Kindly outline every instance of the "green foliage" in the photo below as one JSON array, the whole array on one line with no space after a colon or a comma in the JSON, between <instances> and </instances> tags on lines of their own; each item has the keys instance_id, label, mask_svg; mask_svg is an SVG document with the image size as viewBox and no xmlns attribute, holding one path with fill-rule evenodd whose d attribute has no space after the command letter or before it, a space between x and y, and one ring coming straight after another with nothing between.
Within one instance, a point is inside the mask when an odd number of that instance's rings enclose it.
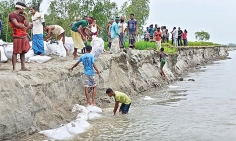
<instances>
[{"instance_id":1,"label":"green foliage","mask_svg":"<svg viewBox=\"0 0 236 141\"><path fill-rule=\"evenodd\" d=\"M147 20L149 16L150 6L149 7L150 0L129 0L125 2L121 8L120 14L125 15L127 19L129 18L131 13L133 13L135 16L135 18L138 22L138 27L139 29L138 34L141 35L143 31L143 27L146 23Z\"/></svg>"},{"instance_id":2,"label":"green foliage","mask_svg":"<svg viewBox=\"0 0 236 141\"><path fill-rule=\"evenodd\" d=\"M203 31L197 32L195 32L195 38L200 41L206 41L210 39L210 34L209 33L202 30Z\"/></svg>"}]
</instances>

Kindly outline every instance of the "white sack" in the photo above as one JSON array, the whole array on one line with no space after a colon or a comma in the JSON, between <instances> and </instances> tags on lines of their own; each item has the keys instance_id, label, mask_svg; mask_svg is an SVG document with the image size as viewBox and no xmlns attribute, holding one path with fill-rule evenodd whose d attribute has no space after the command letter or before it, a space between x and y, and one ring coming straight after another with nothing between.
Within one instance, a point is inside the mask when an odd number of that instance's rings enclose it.
<instances>
[{"instance_id":1,"label":"white sack","mask_svg":"<svg viewBox=\"0 0 236 141\"><path fill-rule=\"evenodd\" d=\"M91 112L100 113L102 113L102 109L96 106L93 106L91 105L86 108Z\"/></svg>"},{"instance_id":2,"label":"white sack","mask_svg":"<svg viewBox=\"0 0 236 141\"><path fill-rule=\"evenodd\" d=\"M0 45L1 57L1 62L6 62L8 59L6 55L5 54L5 49L1 46Z\"/></svg>"},{"instance_id":3,"label":"white sack","mask_svg":"<svg viewBox=\"0 0 236 141\"><path fill-rule=\"evenodd\" d=\"M99 114L94 112L90 112L88 115L88 119L91 120L96 119L101 117L103 116Z\"/></svg>"},{"instance_id":4,"label":"white sack","mask_svg":"<svg viewBox=\"0 0 236 141\"><path fill-rule=\"evenodd\" d=\"M44 135L50 138L57 140L66 140L71 139L75 136L71 134L68 132L68 131L66 126L64 126L54 129L49 130L41 131L39 133Z\"/></svg>"},{"instance_id":5,"label":"white sack","mask_svg":"<svg viewBox=\"0 0 236 141\"><path fill-rule=\"evenodd\" d=\"M58 41L60 49L60 57L66 57L66 51L62 41Z\"/></svg>"},{"instance_id":6,"label":"white sack","mask_svg":"<svg viewBox=\"0 0 236 141\"><path fill-rule=\"evenodd\" d=\"M92 48L91 54L93 54L95 58L95 60L98 58L103 51L104 49L104 42L102 38L99 38L95 36L92 36L92 40L90 46L91 44Z\"/></svg>"},{"instance_id":7,"label":"white sack","mask_svg":"<svg viewBox=\"0 0 236 141\"><path fill-rule=\"evenodd\" d=\"M65 44L64 44L66 48L67 48L69 52L73 52L74 50L74 43L72 37L65 37Z\"/></svg>"},{"instance_id":8,"label":"white sack","mask_svg":"<svg viewBox=\"0 0 236 141\"><path fill-rule=\"evenodd\" d=\"M48 56L42 56L38 55L36 56L30 57L29 60L31 62L44 63L50 60L52 58Z\"/></svg>"},{"instance_id":9,"label":"white sack","mask_svg":"<svg viewBox=\"0 0 236 141\"><path fill-rule=\"evenodd\" d=\"M9 59L12 59L13 49L13 43L11 44L6 44L8 45L4 48L6 57Z\"/></svg>"}]
</instances>

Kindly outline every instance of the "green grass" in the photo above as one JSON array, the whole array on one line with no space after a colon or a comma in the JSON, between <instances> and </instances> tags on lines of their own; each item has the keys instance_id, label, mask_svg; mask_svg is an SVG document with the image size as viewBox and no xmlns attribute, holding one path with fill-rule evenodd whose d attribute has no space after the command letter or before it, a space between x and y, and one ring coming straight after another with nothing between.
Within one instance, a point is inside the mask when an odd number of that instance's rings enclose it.
<instances>
[{"instance_id":1,"label":"green grass","mask_svg":"<svg viewBox=\"0 0 236 141\"><path fill-rule=\"evenodd\" d=\"M156 44L155 42L151 42L139 41L140 42L136 42L136 46L135 49L140 50L145 50L156 49ZM211 46L218 46L221 44L217 44L212 42L196 42L188 41L188 47L197 47L195 46L199 47L206 46L204 47ZM173 54L177 53L177 48L172 45L170 40L169 43L162 43L161 47L163 47L165 52L169 54ZM105 46L104 46L107 51L108 49L108 42L104 42ZM125 48L128 48L129 43L127 42L125 42Z\"/></svg>"}]
</instances>

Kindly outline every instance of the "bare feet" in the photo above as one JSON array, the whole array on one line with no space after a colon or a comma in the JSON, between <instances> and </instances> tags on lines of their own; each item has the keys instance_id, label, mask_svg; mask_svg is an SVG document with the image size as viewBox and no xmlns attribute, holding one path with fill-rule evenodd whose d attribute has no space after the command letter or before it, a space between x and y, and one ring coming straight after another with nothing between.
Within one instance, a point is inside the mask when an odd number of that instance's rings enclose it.
<instances>
[{"instance_id":1,"label":"bare feet","mask_svg":"<svg viewBox=\"0 0 236 141\"><path fill-rule=\"evenodd\" d=\"M20 69L20 71L30 71L30 69L25 68L21 68L23 69Z\"/></svg>"},{"instance_id":2,"label":"bare feet","mask_svg":"<svg viewBox=\"0 0 236 141\"><path fill-rule=\"evenodd\" d=\"M92 106L96 106L95 102L92 102L91 106L92 104Z\"/></svg>"},{"instance_id":3,"label":"bare feet","mask_svg":"<svg viewBox=\"0 0 236 141\"><path fill-rule=\"evenodd\" d=\"M19 71L13 70L12 71L13 73L17 73Z\"/></svg>"}]
</instances>

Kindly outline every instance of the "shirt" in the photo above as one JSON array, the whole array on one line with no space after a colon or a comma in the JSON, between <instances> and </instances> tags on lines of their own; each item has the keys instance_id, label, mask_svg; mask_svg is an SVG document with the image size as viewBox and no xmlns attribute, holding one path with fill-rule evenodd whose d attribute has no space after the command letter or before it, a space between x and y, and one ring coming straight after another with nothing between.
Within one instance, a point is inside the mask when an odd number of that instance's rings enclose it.
<instances>
[{"instance_id":1,"label":"shirt","mask_svg":"<svg viewBox=\"0 0 236 141\"><path fill-rule=\"evenodd\" d=\"M156 39L156 41L160 41L161 40L161 36L163 34L159 31L160 32L156 31L155 30L155 34L154 32Z\"/></svg>"},{"instance_id":2,"label":"shirt","mask_svg":"<svg viewBox=\"0 0 236 141\"><path fill-rule=\"evenodd\" d=\"M38 12L37 12L32 16L33 28L33 35L38 34L43 34L43 24L41 24L45 22L44 18L44 14L42 14Z\"/></svg>"},{"instance_id":3,"label":"shirt","mask_svg":"<svg viewBox=\"0 0 236 141\"><path fill-rule=\"evenodd\" d=\"M149 32L152 37L154 33L154 28L149 28Z\"/></svg>"},{"instance_id":4,"label":"shirt","mask_svg":"<svg viewBox=\"0 0 236 141\"><path fill-rule=\"evenodd\" d=\"M149 33L146 29L144 32L144 38L149 38Z\"/></svg>"},{"instance_id":5,"label":"shirt","mask_svg":"<svg viewBox=\"0 0 236 141\"><path fill-rule=\"evenodd\" d=\"M176 29L171 33L173 34L173 38L178 38L178 31Z\"/></svg>"},{"instance_id":6,"label":"shirt","mask_svg":"<svg viewBox=\"0 0 236 141\"><path fill-rule=\"evenodd\" d=\"M114 21L111 27L111 38L118 38L120 34L118 24L115 22Z\"/></svg>"},{"instance_id":7,"label":"shirt","mask_svg":"<svg viewBox=\"0 0 236 141\"><path fill-rule=\"evenodd\" d=\"M184 32L182 36L183 36L183 39L187 39L187 33Z\"/></svg>"},{"instance_id":8,"label":"shirt","mask_svg":"<svg viewBox=\"0 0 236 141\"><path fill-rule=\"evenodd\" d=\"M26 28L24 29L19 28L14 25L12 21L14 19L16 19L19 24L24 25L25 17L19 14L17 14L13 12L9 14L9 22L12 29L13 35L13 37L20 37L27 36Z\"/></svg>"},{"instance_id":9,"label":"shirt","mask_svg":"<svg viewBox=\"0 0 236 141\"><path fill-rule=\"evenodd\" d=\"M121 103L128 104L132 103L131 102L130 98L124 93L117 91L113 92L115 93L115 100Z\"/></svg>"},{"instance_id":10,"label":"shirt","mask_svg":"<svg viewBox=\"0 0 236 141\"><path fill-rule=\"evenodd\" d=\"M126 28L127 28L127 23L123 22L124 23L118 23L119 31L120 33L124 33ZM122 29L123 26L123 31Z\"/></svg>"},{"instance_id":11,"label":"shirt","mask_svg":"<svg viewBox=\"0 0 236 141\"><path fill-rule=\"evenodd\" d=\"M178 36L181 37L181 34L184 32L182 30L178 30Z\"/></svg>"},{"instance_id":12,"label":"shirt","mask_svg":"<svg viewBox=\"0 0 236 141\"><path fill-rule=\"evenodd\" d=\"M83 29L84 28L88 26L88 20L81 20L77 22L72 25L71 30L75 32L78 32L78 29L81 25Z\"/></svg>"},{"instance_id":13,"label":"shirt","mask_svg":"<svg viewBox=\"0 0 236 141\"><path fill-rule=\"evenodd\" d=\"M128 22L128 28L129 32L133 33L134 32L137 30L136 27L136 26L138 23L135 19L131 20L131 18Z\"/></svg>"},{"instance_id":14,"label":"shirt","mask_svg":"<svg viewBox=\"0 0 236 141\"><path fill-rule=\"evenodd\" d=\"M95 61L94 59L94 55L93 55L89 53L87 53L83 54L79 59L78 62L82 62L84 67L84 74L88 75L89 76L93 76L95 75L93 65Z\"/></svg>"}]
</instances>

